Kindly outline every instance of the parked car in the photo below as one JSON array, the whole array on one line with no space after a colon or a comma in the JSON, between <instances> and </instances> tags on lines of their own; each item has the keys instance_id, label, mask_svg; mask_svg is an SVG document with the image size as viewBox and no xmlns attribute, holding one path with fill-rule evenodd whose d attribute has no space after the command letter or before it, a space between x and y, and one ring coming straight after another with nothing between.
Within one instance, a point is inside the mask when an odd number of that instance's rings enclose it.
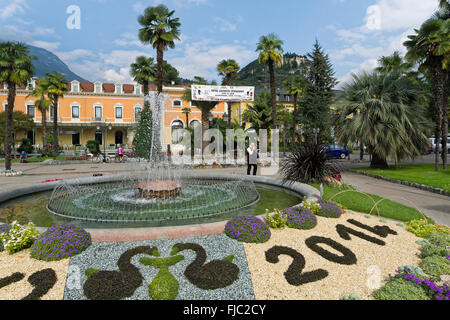
<instances>
[{"instance_id":1,"label":"parked car","mask_svg":"<svg viewBox=\"0 0 450 320\"><path fill-rule=\"evenodd\" d=\"M326 145L327 150L326 153L326 154L329 158L338 159L344 159L349 156L349 150L346 148L338 144L330 144Z\"/></svg>"},{"instance_id":2,"label":"parked car","mask_svg":"<svg viewBox=\"0 0 450 320\"><path fill-rule=\"evenodd\" d=\"M436 148L436 140L434 136L429 139L428 150L428 151L430 154L435 152ZM447 148L449 154L450 152L450 134L448 134L447 143ZM442 150L442 139L440 144L439 142L439 151L441 154Z\"/></svg>"}]
</instances>

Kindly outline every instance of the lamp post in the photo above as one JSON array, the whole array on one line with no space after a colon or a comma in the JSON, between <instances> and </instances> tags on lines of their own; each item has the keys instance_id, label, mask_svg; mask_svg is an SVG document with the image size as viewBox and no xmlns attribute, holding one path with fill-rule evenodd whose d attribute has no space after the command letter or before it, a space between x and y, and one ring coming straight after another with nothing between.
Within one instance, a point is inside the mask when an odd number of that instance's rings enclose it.
<instances>
[{"instance_id":1,"label":"lamp post","mask_svg":"<svg viewBox=\"0 0 450 320\"><path fill-rule=\"evenodd\" d=\"M316 144L318 144L318 135L320 132L320 128L315 128L314 127L313 132L315 135Z\"/></svg>"},{"instance_id":2,"label":"lamp post","mask_svg":"<svg viewBox=\"0 0 450 320\"><path fill-rule=\"evenodd\" d=\"M106 138L107 130L112 130L112 125L111 123L107 124L105 123L101 123L103 124L97 124L97 130L99 130L99 132L102 128L103 138L103 144L104 148L103 161L104 163L108 162L105 160L107 159L106 154Z\"/></svg>"}]
</instances>

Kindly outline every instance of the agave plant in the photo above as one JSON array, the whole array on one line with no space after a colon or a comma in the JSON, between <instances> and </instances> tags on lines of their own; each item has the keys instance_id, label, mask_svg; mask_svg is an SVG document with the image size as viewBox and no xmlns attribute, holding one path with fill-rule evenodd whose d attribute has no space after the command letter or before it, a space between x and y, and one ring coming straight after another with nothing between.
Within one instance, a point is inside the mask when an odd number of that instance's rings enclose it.
<instances>
[{"instance_id":1,"label":"agave plant","mask_svg":"<svg viewBox=\"0 0 450 320\"><path fill-rule=\"evenodd\" d=\"M325 145L312 142L304 142L301 146L297 146L292 153L288 154L281 164L280 172L283 178L284 183L300 182L305 183L328 183L332 181L339 170L337 163L330 160L326 153L328 148Z\"/></svg>"}]
</instances>

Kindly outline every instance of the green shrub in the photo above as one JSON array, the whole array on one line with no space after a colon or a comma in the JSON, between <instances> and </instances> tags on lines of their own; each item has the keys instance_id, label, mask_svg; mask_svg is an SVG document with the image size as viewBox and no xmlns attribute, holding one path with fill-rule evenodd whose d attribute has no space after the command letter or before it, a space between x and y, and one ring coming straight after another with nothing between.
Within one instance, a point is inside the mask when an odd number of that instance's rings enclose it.
<instances>
[{"instance_id":1,"label":"green shrub","mask_svg":"<svg viewBox=\"0 0 450 320\"><path fill-rule=\"evenodd\" d=\"M9 227L8 231L0 234L0 239L3 244L4 249L10 254L15 253L28 248L32 246L34 242L39 236L39 231L35 228L33 223L29 223L26 225L21 225L14 221Z\"/></svg>"},{"instance_id":2,"label":"green shrub","mask_svg":"<svg viewBox=\"0 0 450 320\"><path fill-rule=\"evenodd\" d=\"M410 281L400 278L391 278L384 286L377 290L372 294L375 299L380 300L429 300L426 291L421 287Z\"/></svg>"},{"instance_id":3,"label":"green shrub","mask_svg":"<svg viewBox=\"0 0 450 320\"><path fill-rule=\"evenodd\" d=\"M277 209L274 209L276 213L273 215L271 217L268 209L266 209L266 219L268 223L269 226L274 229L283 229L286 227L287 221L287 217L283 217L282 213Z\"/></svg>"},{"instance_id":4,"label":"green shrub","mask_svg":"<svg viewBox=\"0 0 450 320\"><path fill-rule=\"evenodd\" d=\"M17 150L20 154L23 150L24 151L29 154L33 153L34 152L34 148L31 140L27 138L23 138L19 147Z\"/></svg>"},{"instance_id":5,"label":"green shrub","mask_svg":"<svg viewBox=\"0 0 450 320\"><path fill-rule=\"evenodd\" d=\"M450 235L450 228L446 226L438 225L434 225L430 224L424 220L414 220L406 222L407 228L407 230L411 232L417 236L422 238L426 238L432 234L433 233L444 235Z\"/></svg>"},{"instance_id":6,"label":"green shrub","mask_svg":"<svg viewBox=\"0 0 450 320\"><path fill-rule=\"evenodd\" d=\"M96 140L88 140L86 146L88 149L92 154L96 154L100 153L100 143Z\"/></svg>"},{"instance_id":7,"label":"green shrub","mask_svg":"<svg viewBox=\"0 0 450 320\"><path fill-rule=\"evenodd\" d=\"M450 274L450 262L448 258L436 255L432 255L427 257L422 260L419 266L422 268L425 273L431 276L439 277L442 275L446 275Z\"/></svg>"},{"instance_id":8,"label":"green shrub","mask_svg":"<svg viewBox=\"0 0 450 320\"><path fill-rule=\"evenodd\" d=\"M303 199L302 206L305 208L309 210L315 215L316 215L320 212L321 208L320 204L314 201L309 201L309 202L305 199L304 201Z\"/></svg>"}]
</instances>

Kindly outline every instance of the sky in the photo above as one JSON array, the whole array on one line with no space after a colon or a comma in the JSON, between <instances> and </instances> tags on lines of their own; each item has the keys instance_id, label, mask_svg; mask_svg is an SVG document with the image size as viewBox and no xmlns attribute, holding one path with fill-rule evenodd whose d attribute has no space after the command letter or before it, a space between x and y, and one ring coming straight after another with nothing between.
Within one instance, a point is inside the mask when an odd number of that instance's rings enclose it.
<instances>
[{"instance_id":1,"label":"sky","mask_svg":"<svg viewBox=\"0 0 450 320\"><path fill-rule=\"evenodd\" d=\"M137 37L140 26L136 18L148 7L163 4L175 12L174 16L181 19L181 36L175 48L165 52L164 58L179 70L181 77L191 79L195 76L201 76L210 80L219 80L215 66L223 59L234 59L243 67L257 58L256 45L260 36L275 32L283 42L283 51L305 55L311 51L316 38L330 58L340 86L351 79L351 74L374 69L380 57L390 55L395 51L406 52L403 43L409 35L437 10L438 0L283 0L276 1L262 0L54 0L0 0L0 40L20 41L50 50L66 63L73 72L91 81L133 83L128 69L136 57L142 55L156 57L156 52L151 46L142 44Z\"/></svg>"}]
</instances>

